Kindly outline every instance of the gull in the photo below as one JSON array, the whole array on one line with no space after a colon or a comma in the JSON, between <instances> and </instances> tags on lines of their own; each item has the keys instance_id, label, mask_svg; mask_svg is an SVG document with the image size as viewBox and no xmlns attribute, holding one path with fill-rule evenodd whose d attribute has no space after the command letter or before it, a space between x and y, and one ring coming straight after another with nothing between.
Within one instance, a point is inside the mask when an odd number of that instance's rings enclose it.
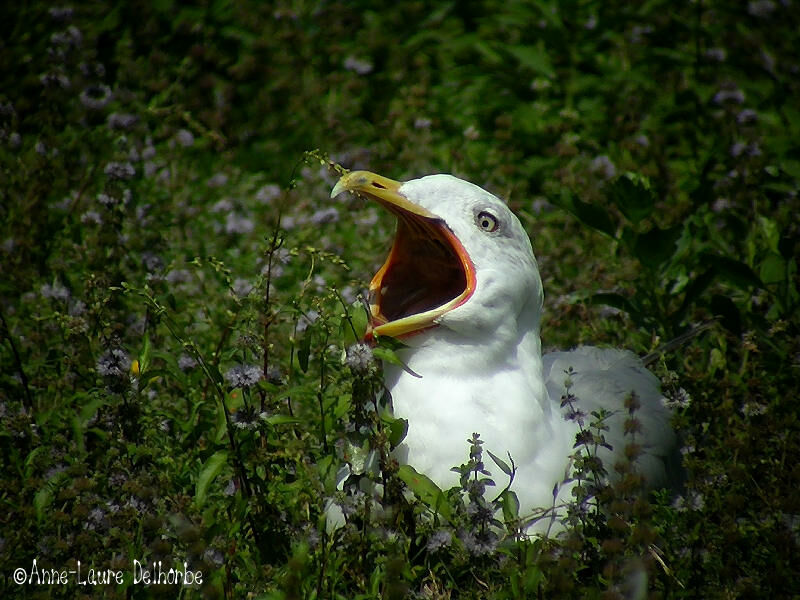
<instances>
[{"instance_id":1,"label":"gull","mask_svg":"<svg viewBox=\"0 0 800 600\"><path fill-rule=\"evenodd\" d=\"M430 478L442 491L459 485L459 474L451 469L465 462L468 439L477 431L485 449L500 457L510 456L516 469L511 487L519 501L519 514L531 516L526 530L552 535L564 530L565 505L573 499L572 465L576 450L576 435L590 426L592 411L607 411L605 442L595 450L613 479L615 464L625 461L625 446L634 439L624 431L630 414L624 402L634 394L637 401L635 442L642 449L635 466L648 488L668 486L676 441L657 379L633 352L589 347L542 355L540 328L544 300L541 277L528 234L504 202L476 185L447 174L431 175L401 183L367 171L353 171L343 175L331 192L332 197L348 190L376 201L398 218L392 249L370 283L370 316L366 339L372 341L387 336L404 342L398 354L403 364L384 363L384 384L390 393L394 415L408 420L408 433L394 452L394 457ZM562 399L570 394L575 397L572 407Z\"/></svg>"}]
</instances>

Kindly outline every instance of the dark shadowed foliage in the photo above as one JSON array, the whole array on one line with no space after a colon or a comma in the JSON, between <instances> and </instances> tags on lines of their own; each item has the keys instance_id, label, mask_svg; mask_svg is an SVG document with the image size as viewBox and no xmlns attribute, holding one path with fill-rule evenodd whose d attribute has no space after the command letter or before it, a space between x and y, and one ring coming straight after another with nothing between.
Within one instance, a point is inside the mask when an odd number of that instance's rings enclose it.
<instances>
[{"instance_id":1,"label":"dark shadowed foliage","mask_svg":"<svg viewBox=\"0 0 800 600\"><path fill-rule=\"evenodd\" d=\"M800 10L788 0L619 3L585 2L253 2L2 2L0 24L0 595L4 598L380 598L790 598L799 596L800 430L796 398L800 373L800 326L797 263L800 202ZM590 414L576 447L575 477L579 478L567 535L551 541L523 536L512 493L513 457L492 455L477 434L465 442L460 487L445 491L390 456L407 424L390 416L380 382L380 360L395 360L392 346L358 344L366 321L361 293L386 254L394 226L391 218L358 197L327 197L342 169L366 168L400 180L449 171L508 199L532 237L547 295L542 341L549 350L587 343L625 347L644 355L705 322L696 337L654 355L651 366L676 410L687 481L678 494L641 495L636 472L635 402L629 402L632 436L626 464L604 465L593 459L606 416ZM145 585L133 561L157 576L157 565L202 573L202 583ZM50 584L53 573L78 569L82 574L123 573L122 583L80 585L77 573ZM325 511L339 513L342 527L326 530ZM494 483L499 498L488 503L480 492ZM604 486L602 473L619 472L619 484Z\"/></svg>"}]
</instances>

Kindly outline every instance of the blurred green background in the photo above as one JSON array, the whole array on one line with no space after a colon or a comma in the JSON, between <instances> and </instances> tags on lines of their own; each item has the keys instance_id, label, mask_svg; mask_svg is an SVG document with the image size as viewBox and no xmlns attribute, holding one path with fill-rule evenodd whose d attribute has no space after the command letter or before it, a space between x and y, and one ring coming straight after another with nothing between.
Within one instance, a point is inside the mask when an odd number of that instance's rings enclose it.
<instances>
[{"instance_id":1,"label":"blurred green background","mask_svg":"<svg viewBox=\"0 0 800 600\"><path fill-rule=\"evenodd\" d=\"M800 430L796 400L800 370L800 327L797 267L800 175L800 12L791 1L595 2L175 2L4 3L0 10L0 430L0 596L9 597L446 598L602 597L797 598ZM357 298L390 247L393 220L358 198L327 198L338 173L336 164L406 180L434 172L453 172L507 199L531 234L545 286L544 348L593 343L626 347L643 354L710 318L715 325L653 365L674 402L689 482L678 499L665 496L634 504L620 529L601 522L559 541L507 540L489 555L476 555L461 543L457 525L444 548L430 544L440 524L424 501L402 493L402 511L382 515L361 498L350 526L329 534L321 523L324 506L337 493L336 472L358 452L385 446L394 430L380 420L357 432L358 402L378 384L348 367L342 353L353 341L344 315L359 316ZM13 569L30 569L33 559L47 568L110 568L132 573L131 560L187 563L204 573L204 585L191 588L14 584ZM390 467L382 480L399 483Z\"/></svg>"}]
</instances>

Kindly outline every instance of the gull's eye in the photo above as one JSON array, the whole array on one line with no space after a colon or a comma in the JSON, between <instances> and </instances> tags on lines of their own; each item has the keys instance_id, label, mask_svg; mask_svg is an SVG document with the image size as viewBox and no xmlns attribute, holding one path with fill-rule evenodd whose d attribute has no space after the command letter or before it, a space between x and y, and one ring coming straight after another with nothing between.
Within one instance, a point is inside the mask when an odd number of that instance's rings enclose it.
<instances>
[{"instance_id":1,"label":"gull's eye","mask_svg":"<svg viewBox=\"0 0 800 600\"><path fill-rule=\"evenodd\" d=\"M495 216L488 212L482 210L476 217L476 223L481 230L488 232L493 232L497 230L499 226L499 221Z\"/></svg>"}]
</instances>

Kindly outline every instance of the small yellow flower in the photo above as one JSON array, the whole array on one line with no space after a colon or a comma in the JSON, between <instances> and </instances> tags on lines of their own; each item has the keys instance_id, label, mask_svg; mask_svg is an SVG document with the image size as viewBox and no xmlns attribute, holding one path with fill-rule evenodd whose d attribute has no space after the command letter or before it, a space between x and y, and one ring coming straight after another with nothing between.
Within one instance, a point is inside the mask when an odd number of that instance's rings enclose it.
<instances>
[{"instance_id":1,"label":"small yellow flower","mask_svg":"<svg viewBox=\"0 0 800 600\"><path fill-rule=\"evenodd\" d=\"M132 361L131 366L131 372L134 376L138 376L140 373L140 365L139 361L135 359L135 360Z\"/></svg>"}]
</instances>

